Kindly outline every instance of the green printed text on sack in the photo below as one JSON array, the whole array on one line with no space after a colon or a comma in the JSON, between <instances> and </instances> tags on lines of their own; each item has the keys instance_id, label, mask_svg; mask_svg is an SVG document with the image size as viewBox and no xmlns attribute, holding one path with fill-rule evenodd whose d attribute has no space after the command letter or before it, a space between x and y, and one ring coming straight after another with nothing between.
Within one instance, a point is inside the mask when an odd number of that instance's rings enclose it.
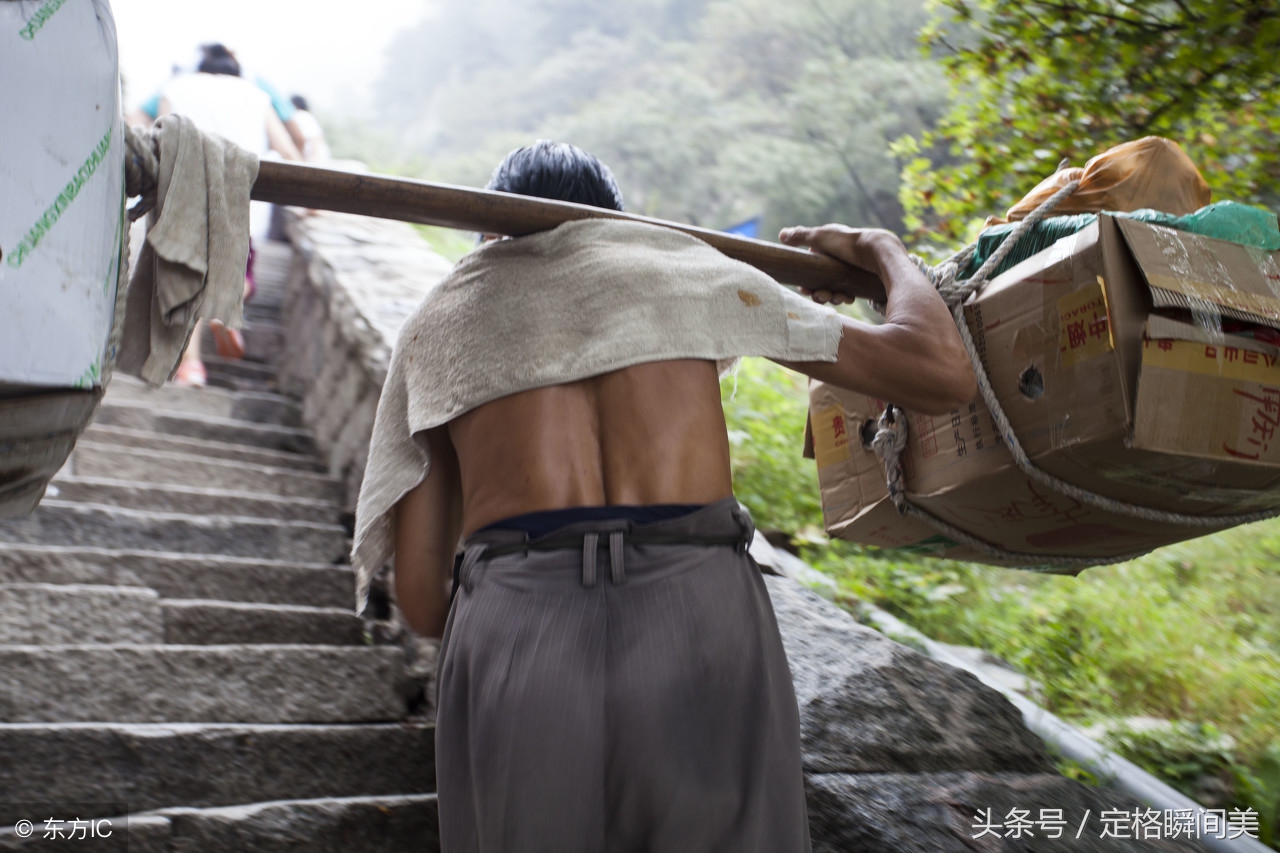
<instances>
[{"instance_id":1,"label":"green printed text on sack","mask_svg":"<svg viewBox=\"0 0 1280 853\"><path fill-rule=\"evenodd\" d=\"M28 41L33 40L36 34L61 7L66 0L48 0L32 17L20 31L19 36Z\"/></svg>"},{"instance_id":2,"label":"green printed text on sack","mask_svg":"<svg viewBox=\"0 0 1280 853\"><path fill-rule=\"evenodd\" d=\"M109 128L107 132L71 180L22 240L7 257L8 264L13 267L20 267L30 253L57 222L64 211L76 198L82 188L93 175L110 148L113 128Z\"/></svg>"}]
</instances>

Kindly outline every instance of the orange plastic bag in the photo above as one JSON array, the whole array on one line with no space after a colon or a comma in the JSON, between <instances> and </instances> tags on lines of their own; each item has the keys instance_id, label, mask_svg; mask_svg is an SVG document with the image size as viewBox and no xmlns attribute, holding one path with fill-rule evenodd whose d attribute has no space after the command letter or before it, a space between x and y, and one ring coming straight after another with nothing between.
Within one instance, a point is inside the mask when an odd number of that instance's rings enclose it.
<instances>
[{"instance_id":1,"label":"orange plastic bag","mask_svg":"<svg viewBox=\"0 0 1280 853\"><path fill-rule=\"evenodd\" d=\"M1006 220L989 219L987 225L1021 220L1070 181L1081 180L1079 188L1055 208L1054 215L1107 211L1127 212L1147 208L1178 215L1190 214L1210 203L1211 191L1195 165L1177 143L1161 137L1151 136L1120 144L1090 159L1083 168L1062 169L1044 180L1008 211Z\"/></svg>"}]
</instances>

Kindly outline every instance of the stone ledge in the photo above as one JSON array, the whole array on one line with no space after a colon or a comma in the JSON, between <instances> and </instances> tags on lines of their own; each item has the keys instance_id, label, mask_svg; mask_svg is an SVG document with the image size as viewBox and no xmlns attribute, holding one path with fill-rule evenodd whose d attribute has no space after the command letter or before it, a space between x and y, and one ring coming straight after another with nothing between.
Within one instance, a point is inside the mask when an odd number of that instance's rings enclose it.
<instances>
[{"instance_id":1,"label":"stone ledge","mask_svg":"<svg viewBox=\"0 0 1280 853\"><path fill-rule=\"evenodd\" d=\"M279 362L279 388L303 398L302 421L311 430L332 474L343 481L343 508L353 512L363 474L377 404L398 330L428 292L451 269L451 264L432 251L409 224L343 214L319 212L309 216L289 215L288 232L295 251L283 306L283 349Z\"/></svg>"}]
</instances>

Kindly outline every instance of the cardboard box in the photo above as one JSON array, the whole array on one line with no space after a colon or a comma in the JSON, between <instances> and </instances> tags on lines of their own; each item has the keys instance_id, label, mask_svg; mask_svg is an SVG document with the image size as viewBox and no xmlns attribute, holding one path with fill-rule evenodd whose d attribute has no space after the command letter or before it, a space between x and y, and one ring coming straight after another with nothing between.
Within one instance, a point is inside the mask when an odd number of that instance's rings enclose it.
<instances>
[{"instance_id":1,"label":"cardboard box","mask_svg":"<svg viewBox=\"0 0 1280 853\"><path fill-rule=\"evenodd\" d=\"M1271 291L1278 255L1104 214L1098 222L1005 272L966 305L966 315L992 384L1024 449L1039 467L1069 482L1121 501L1192 515L1226 515L1280 506L1280 352L1274 346L1152 313L1188 307L1221 306L1225 316L1273 323L1280 319L1280 296ZM1117 557L1209 532L1206 528L1159 524L1099 511L1031 481L1016 468L983 403L979 399L945 417L909 416L909 443L902 462L909 499L955 526L1009 551L1039 556ZM925 523L899 516L888 497L880 462L868 445L882 402L815 382L810 394L813 449L817 460L826 528L834 536L868 544L999 563L950 540Z\"/></svg>"},{"instance_id":2,"label":"cardboard box","mask_svg":"<svg viewBox=\"0 0 1280 853\"><path fill-rule=\"evenodd\" d=\"M115 31L109 4L103 0L81 2L31 3L0 2L0 160L0 303L5 307L0 324L0 391L11 395L35 388L90 388L101 385L107 344L113 321L124 224L124 153Z\"/></svg>"}]
</instances>

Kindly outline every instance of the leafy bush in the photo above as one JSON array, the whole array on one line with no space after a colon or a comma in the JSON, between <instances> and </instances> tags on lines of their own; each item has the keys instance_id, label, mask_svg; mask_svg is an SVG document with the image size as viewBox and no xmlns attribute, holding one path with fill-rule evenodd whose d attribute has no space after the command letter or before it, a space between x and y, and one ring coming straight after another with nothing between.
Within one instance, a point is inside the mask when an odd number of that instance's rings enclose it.
<instances>
[{"instance_id":1,"label":"leafy bush","mask_svg":"<svg viewBox=\"0 0 1280 853\"><path fill-rule=\"evenodd\" d=\"M722 395L731 450L734 491L739 500L750 509L757 526L762 529L777 529L796 534L820 534L822 523L815 466L801 455L807 408L807 379L763 359L749 358L743 360L736 373L722 380Z\"/></svg>"},{"instance_id":2,"label":"leafy bush","mask_svg":"<svg viewBox=\"0 0 1280 853\"><path fill-rule=\"evenodd\" d=\"M1223 786L1230 794L1231 770L1235 763L1234 742L1210 724L1179 722L1138 729L1123 726L1108 733L1103 742L1120 755L1160 778L1184 794L1214 807L1225 807L1227 802L1212 802L1215 787Z\"/></svg>"},{"instance_id":3,"label":"leafy bush","mask_svg":"<svg viewBox=\"0 0 1280 853\"><path fill-rule=\"evenodd\" d=\"M1232 770L1235 781L1238 800L1259 814L1259 837L1262 842L1274 848L1280 844L1280 744L1271 744L1263 754L1251 762L1249 767L1233 766Z\"/></svg>"}]
</instances>

